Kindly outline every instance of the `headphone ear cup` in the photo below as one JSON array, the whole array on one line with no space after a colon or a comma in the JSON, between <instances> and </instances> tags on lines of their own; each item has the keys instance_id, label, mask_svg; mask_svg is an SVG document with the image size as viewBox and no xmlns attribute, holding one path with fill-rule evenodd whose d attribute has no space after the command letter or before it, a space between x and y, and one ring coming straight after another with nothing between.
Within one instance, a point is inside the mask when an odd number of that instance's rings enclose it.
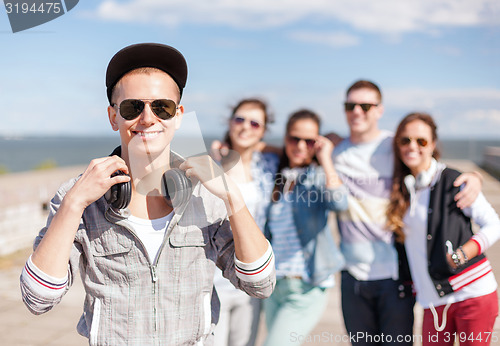
<instances>
[{"instance_id":1,"label":"headphone ear cup","mask_svg":"<svg viewBox=\"0 0 500 346\"><path fill-rule=\"evenodd\" d=\"M104 196L108 203L112 205L115 209L125 209L130 202L131 198L131 183L129 180L128 182L115 184L106 192ZM121 172L112 174L112 176L121 175L125 174Z\"/></svg>"},{"instance_id":2,"label":"headphone ear cup","mask_svg":"<svg viewBox=\"0 0 500 346\"><path fill-rule=\"evenodd\" d=\"M424 188L430 185L432 181L433 176L430 172L426 171L424 171L417 175L415 186L417 189Z\"/></svg>"},{"instance_id":3,"label":"headphone ear cup","mask_svg":"<svg viewBox=\"0 0 500 346\"><path fill-rule=\"evenodd\" d=\"M409 174L404 179L404 183L408 191L408 192L413 191L415 190L416 182L415 178L413 175Z\"/></svg>"},{"instance_id":4,"label":"headphone ear cup","mask_svg":"<svg viewBox=\"0 0 500 346\"><path fill-rule=\"evenodd\" d=\"M172 168L164 173L162 180L163 182L163 195L172 206L174 208L180 207L186 205L190 198L192 191L192 184L190 179L188 179L183 171L177 168Z\"/></svg>"},{"instance_id":5,"label":"headphone ear cup","mask_svg":"<svg viewBox=\"0 0 500 346\"><path fill-rule=\"evenodd\" d=\"M129 181L127 182L117 184L113 186L116 187L116 192L117 190L116 197L117 195L116 201L111 205L117 209L124 209L129 205L131 198L131 182Z\"/></svg>"}]
</instances>

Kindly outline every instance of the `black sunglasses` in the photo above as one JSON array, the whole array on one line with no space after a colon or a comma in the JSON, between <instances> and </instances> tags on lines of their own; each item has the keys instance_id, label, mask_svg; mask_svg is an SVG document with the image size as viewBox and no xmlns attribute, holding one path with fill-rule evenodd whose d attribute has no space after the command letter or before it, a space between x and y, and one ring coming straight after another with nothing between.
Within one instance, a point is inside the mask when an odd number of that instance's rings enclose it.
<instances>
[{"instance_id":1,"label":"black sunglasses","mask_svg":"<svg viewBox=\"0 0 500 346\"><path fill-rule=\"evenodd\" d=\"M371 107L375 106L375 107L379 105L380 104L362 103L358 103L346 102L344 103L345 111L353 111L357 104L358 105L359 105L363 111L364 112L368 112L371 108Z\"/></svg>"},{"instance_id":2,"label":"black sunglasses","mask_svg":"<svg viewBox=\"0 0 500 346\"><path fill-rule=\"evenodd\" d=\"M400 137L398 141L400 146L406 146L410 144L414 139L420 147L425 147L427 146L429 141L427 139L423 138L416 138L404 137Z\"/></svg>"},{"instance_id":3,"label":"black sunglasses","mask_svg":"<svg viewBox=\"0 0 500 346\"><path fill-rule=\"evenodd\" d=\"M247 119L243 117L239 116L234 116L232 119L232 121L236 124L240 125L244 123ZM262 124L254 120L249 120L250 124L250 126L254 129L259 129L262 125Z\"/></svg>"},{"instance_id":4,"label":"black sunglasses","mask_svg":"<svg viewBox=\"0 0 500 346\"><path fill-rule=\"evenodd\" d=\"M124 119L128 120L132 120L138 117L143 111L146 103L149 103L151 109L155 115L159 118L163 120L167 120L173 118L175 115L178 107L174 101L169 99L159 99L153 100L143 99L145 100L137 99L126 99L121 102L119 106L120 114ZM113 106L117 106L114 103Z\"/></svg>"},{"instance_id":5,"label":"black sunglasses","mask_svg":"<svg viewBox=\"0 0 500 346\"><path fill-rule=\"evenodd\" d=\"M314 139L307 139L294 136L291 136L287 135L287 140L290 144L297 145L300 143L298 142L304 141L309 149L312 149L314 146L316 142L316 140Z\"/></svg>"}]
</instances>

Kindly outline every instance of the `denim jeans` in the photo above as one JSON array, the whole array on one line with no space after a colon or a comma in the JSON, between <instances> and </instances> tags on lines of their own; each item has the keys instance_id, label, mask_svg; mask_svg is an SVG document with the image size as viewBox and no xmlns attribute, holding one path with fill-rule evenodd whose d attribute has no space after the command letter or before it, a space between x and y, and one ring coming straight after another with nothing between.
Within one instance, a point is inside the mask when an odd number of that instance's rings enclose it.
<instances>
[{"instance_id":1,"label":"denim jeans","mask_svg":"<svg viewBox=\"0 0 500 346\"><path fill-rule=\"evenodd\" d=\"M407 295L401 299L397 281L390 279L367 281L358 281L346 271L343 270L341 287L342 301L342 307L345 325L353 345L412 345L413 322L414 322L413 310L415 299L412 295Z\"/></svg>"},{"instance_id":2,"label":"denim jeans","mask_svg":"<svg viewBox=\"0 0 500 346\"><path fill-rule=\"evenodd\" d=\"M285 278L277 280L275 289L271 296L264 301L264 305L267 331L265 346L273 346L300 345L300 341L304 340L320 319L327 304L328 295L326 289L311 285L297 278Z\"/></svg>"}]
</instances>

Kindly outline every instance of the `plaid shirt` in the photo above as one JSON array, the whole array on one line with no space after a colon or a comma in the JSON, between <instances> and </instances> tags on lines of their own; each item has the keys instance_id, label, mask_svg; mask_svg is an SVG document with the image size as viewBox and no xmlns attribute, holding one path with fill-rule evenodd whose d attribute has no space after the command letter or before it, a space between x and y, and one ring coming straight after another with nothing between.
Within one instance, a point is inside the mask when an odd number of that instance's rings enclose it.
<instances>
[{"instance_id":1,"label":"plaid shirt","mask_svg":"<svg viewBox=\"0 0 500 346\"><path fill-rule=\"evenodd\" d=\"M86 292L83 314L77 326L78 332L89 338L90 345L213 345L213 330L219 314L219 302L213 287L213 278L216 265L223 270L223 275L237 287L257 298L266 298L272 293L275 282L274 260L271 246L259 260L250 264L242 263L235 258L232 234L223 202L199 184L194 189L192 197L183 213L174 215L167 229L165 238L153 263L149 261L146 251L127 219L128 210L118 211L110 207L104 198L97 200L84 211L74 242L70 258L68 277L62 281L48 276L38 269L28 260L21 276L21 288L24 302L33 313L38 314L46 312L59 302L70 286L78 269ZM62 187L51 202L51 210L46 227L42 229L35 241L34 249L43 237L64 196L74 183L76 178Z\"/></svg>"}]
</instances>

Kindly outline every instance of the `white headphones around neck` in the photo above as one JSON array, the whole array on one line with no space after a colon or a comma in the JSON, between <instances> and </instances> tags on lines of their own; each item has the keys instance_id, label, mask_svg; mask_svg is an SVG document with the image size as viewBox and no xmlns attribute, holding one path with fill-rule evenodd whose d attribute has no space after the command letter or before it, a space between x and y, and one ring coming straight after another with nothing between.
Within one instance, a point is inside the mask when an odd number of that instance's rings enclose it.
<instances>
[{"instance_id":1,"label":"white headphones around neck","mask_svg":"<svg viewBox=\"0 0 500 346\"><path fill-rule=\"evenodd\" d=\"M421 189L427 187L431 184L437 169L437 162L433 159L429 168L426 170L419 173L416 178L410 174L405 177L404 182L408 190L416 189L415 190Z\"/></svg>"}]
</instances>

